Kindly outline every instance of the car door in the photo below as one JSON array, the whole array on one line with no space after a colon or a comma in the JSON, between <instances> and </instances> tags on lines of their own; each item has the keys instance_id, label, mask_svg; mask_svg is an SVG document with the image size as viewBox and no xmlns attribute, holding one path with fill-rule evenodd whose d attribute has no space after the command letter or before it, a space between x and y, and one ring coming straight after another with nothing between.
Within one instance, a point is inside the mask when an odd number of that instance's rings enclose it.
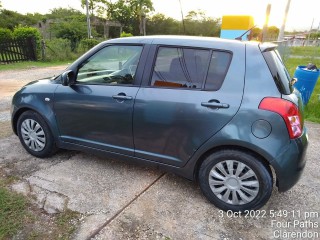
<instances>
[{"instance_id":1,"label":"car door","mask_svg":"<svg viewBox=\"0 0 320 240\"><path fill-rule=\"evenodd\" d=\"M239 108L242 100L245 70L243 61L234 61L234 57L231 51L183 47L160 46L154 51L156 56L152 67L145 84L140 89L136 97L134 109L134 123L133 127L134 133L135 156L146 159L176 166L183 166L199 147L231 120Z\"/></svg>"},{"instance_id":2,"label":"car door","mask_svg":"<svg viewBox=\"0 0 320 240\"><path fill-rule=\"evenodd\" d=\"M55 101L54 106L61 139L64 142L85 146L128 155L133 155L134 151L132 131L132 116L134 100L138 90L141 78L136 69L144 46L126 45L110 45L101 49L90 57L82 62L75 70L77 73L76 82L70 86L58 86L55 93Z\"/></svg>"}]
</instances>

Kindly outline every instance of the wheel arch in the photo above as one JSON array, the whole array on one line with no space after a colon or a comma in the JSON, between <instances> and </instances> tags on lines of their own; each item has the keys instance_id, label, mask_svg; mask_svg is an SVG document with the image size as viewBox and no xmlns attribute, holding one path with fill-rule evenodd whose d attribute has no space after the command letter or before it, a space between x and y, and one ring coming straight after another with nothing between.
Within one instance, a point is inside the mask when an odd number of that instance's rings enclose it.
<instances>
[{"instance_id":1,"label":"wheel arch","mask_svg":"<svg viewBox=\"0 0 320 240\"><path fill-rule=\"evenodd\" d=\"M48 117L44 114L31 107L27 106L26 107L22 107L15 112L12 118L12 128L15 134L18 135L17 127L18 121L20 117L23 113L28 111L32 111L40 115L43 119L47 125L55 140L56 144L58 144L58 135L56 130L57 130L57 128L56 124L55 119L52 119L52 117ZM50 113L49 111L49 116L52 114L53 116L53 113Z\"/></svg>"},{"instance_id":2,"label":"wheel arch","mask_svg":"<svg viewBox=\"0 0 320 240\"><path fill-rule=\"evenodd\" d=\"M274 168L273 168L271 163L264 157L260 154L256 152L251 149L245 147L234 145L224 145L220 146L217 146L210 149L205 152L200 156L196 162L194 169L193 176L194 180L198 181L199 170L201 165L206 158L213 153L216 152L224 150L232 150L245 152L253 156L261 162L266 168L270 174L273 179L277 179L276 176Z\"/></svg>"}]
</instances>

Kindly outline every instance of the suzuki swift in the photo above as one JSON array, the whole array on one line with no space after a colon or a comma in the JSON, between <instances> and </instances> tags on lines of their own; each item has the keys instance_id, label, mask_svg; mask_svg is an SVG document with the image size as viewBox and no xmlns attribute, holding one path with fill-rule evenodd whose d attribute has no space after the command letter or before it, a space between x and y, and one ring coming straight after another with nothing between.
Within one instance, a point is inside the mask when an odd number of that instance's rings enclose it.
<instances>
[{"instance_id":1,"label":"suzuki swift","mask_svg":"<svg viewBox=\"0 0 320 240\"><path fill-rule=\"evenodd\" d=\"M276 49L276 45L271 44L199 37L165 36L151 36L114 39L100 43L69 66L64 73L56 77L32 82L25 86L15 94L12 103L12 126L23 146L30 154L40 158L48 157L56 152L59 148L77 150L98 154L108 158L116 158L155 165L191 180L197 180L204 195L217 207L224 210L241 211L261 208L270 198L274 182L280 192L287 191L297 182L305 166L305 155L308 143L302 109L301 94L292 86L296 79L291 79Z\"/></svg>"}]
</instances>

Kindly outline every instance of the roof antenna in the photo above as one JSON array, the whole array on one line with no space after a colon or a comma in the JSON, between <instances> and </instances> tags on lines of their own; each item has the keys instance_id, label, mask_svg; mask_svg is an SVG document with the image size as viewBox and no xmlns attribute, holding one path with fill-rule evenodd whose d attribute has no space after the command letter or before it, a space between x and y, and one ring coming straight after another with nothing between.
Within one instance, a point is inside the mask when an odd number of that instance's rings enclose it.
<instances>
[{"instance_id":1,"label":"roof antenna","mask_svg":"<svg viewBox=\"0 0 320 240\"><path fill-rule=\"evenodd\" d=\"M235 38L235 40L239 40L242 41L242 37L250 31L258 25L255 25L249 29L244 33L240 36Z\"/></svg>"}]
</instances>

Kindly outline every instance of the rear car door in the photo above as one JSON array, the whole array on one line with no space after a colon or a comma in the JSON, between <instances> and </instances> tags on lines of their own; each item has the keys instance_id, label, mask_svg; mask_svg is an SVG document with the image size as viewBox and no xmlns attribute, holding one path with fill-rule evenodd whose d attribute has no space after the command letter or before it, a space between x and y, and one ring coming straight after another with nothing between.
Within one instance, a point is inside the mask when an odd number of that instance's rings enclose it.
<instances>
[{"instance_id":1,"label":"rear car door","mask_svg":"<svg viewBox=\"0 0 320 240\"><path fill-rule=\"evenodd\" d=\"M245 66L244 49L239 50L237 54L221 49L215 49L168 46L155 46L151 51L155 56L154 64L150 68L150 72L145 73L146 78L136 97L134 109L133 123L135 151L135 156L146 159L180 167L186 163L198 148L230 121L239 109L243 94Z\"/></svg>"},{"instance_id":2,"label":"rear car door","mask_svg":"<svg viewBox=\"0 0 320 240\"><path fill-rule=\"evenodd\" d=\"M143 51L143 46L135 45L125 45L109 45L101 49L92 56L82 62L75 71L77 71L76 83L70 86L64 86L60 85L55 92L55 102L54 106L61 139L64 142L129 155L133 156L134 152L132 129L132 116L134 100L140 85L141 79L141 75L137 70L140 57Z\"/></svg>"}]
</instances>

